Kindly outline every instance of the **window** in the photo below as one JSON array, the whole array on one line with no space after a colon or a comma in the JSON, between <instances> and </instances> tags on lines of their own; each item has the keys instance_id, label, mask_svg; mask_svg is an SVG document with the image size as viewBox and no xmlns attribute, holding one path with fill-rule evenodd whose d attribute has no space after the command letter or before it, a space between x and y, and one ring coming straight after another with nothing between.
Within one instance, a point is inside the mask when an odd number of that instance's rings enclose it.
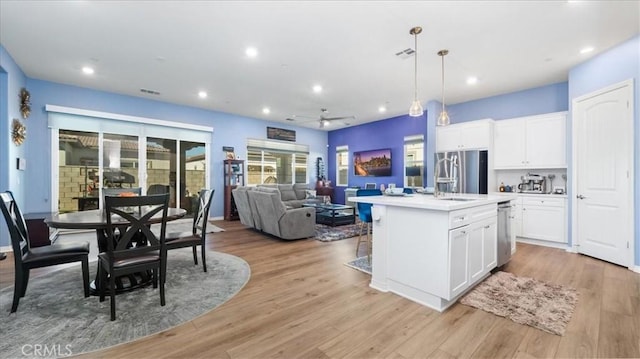
<instances>
[{"instance_id":1,"label":"window","mask_svg":"<svg viewBox=\"0 0 640 359\"><path fill-rule=\"evenodd\" d=\"M404 187L423 187L424 167L424 135L405 136L404 143Z\"/></svg>"},{"instance_id":2,"label":"window","mask_svg":"<svg viewBox=\"0 0 640 359\"><path fill-rule=\"evenodd\" d=\"M278 183L282 184L303 183L308 183L307 168L309 150L307 146L281 141L254 139L248 139L247 144L247 185L254 185L268 183Z\"/></svg>"},{"instance_id":3,"label":"window","mask_svg":"<svg viewBox=\"0 0 640 359\"><path fill-rule=\"evenodd\" d=\"M348 153L348 146L337 146L336 149L336 186L348 186L348 166L349 162Z\"/></svg>"}]
</instances>

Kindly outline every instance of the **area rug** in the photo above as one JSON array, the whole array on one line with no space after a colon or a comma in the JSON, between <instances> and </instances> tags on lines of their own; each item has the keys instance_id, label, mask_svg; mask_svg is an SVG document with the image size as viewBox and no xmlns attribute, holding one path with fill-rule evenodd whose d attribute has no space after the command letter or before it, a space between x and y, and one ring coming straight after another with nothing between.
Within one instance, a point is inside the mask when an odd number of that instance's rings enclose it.
<instances>
[{"instance_id":1,"label":"area rug","mask_svg":"<svg viewBox=\"0 0 640 359\"><path fill-rule=\"evenodd\" d=\"M360 232L360 224L357 222L354 224L345 225L333 227L321 224L315 224L315 230L316 234L315 239L324 242L328 242L335 241L358 236Z\"/></svg>"},{"instance_id":2,"label":"area rug","mask_svg":"<svg viewBox=\"0 0 640 359\"><path fill-rule=\"evenodd\" d=\"M578 299L578 292L574 289L566 286L549 284L535 279L524 277L518 277L510 273L499 271L488 278L461 299L460 303L467 305L510 319L516 323L528 325L555 335L563 335L570 319Z\"/></svg>"},{"instance_id":3,"label":"area rug","mask_svg":"<svg viewBox=\"0 0 640 359\"><path fill-rule=\"evenodd\" d=\"M212 310L238 293L250 278L250 267L242 258L214 251L207 251L207 273L203 272L201 265L194 265L191 248L169 251L167 278L165 289L166 306L160 306L159 290L148 287L117 295L116 300L116 321L110 321L110 302L108 298L102 304L97 296L83 297L80 265L56 271L44 276L31 278L28 285L26 296L21 299L16 313L9 314L12 301L13 287L3 289L0 294L0 356L7 358L25 357L24 353L32 353L35 344L58 348L47 355L51 357L72 355L96 350L133 340L176 326ZM90 263L91 275L95 275L96 261Z\"/></svg>"},{"instance_id":4,"label":"area rug","mask_svg":"<svg viewBox=\"0 0 640 359\"><path fill-rule=\"evenodd\" d=\"M372 268L371 264L370 264L367 256L363 256L356 259L352 261L345 263L345 265L354 269L361 271L370 275L372 274Z\"/></svg>"}]
</instances>

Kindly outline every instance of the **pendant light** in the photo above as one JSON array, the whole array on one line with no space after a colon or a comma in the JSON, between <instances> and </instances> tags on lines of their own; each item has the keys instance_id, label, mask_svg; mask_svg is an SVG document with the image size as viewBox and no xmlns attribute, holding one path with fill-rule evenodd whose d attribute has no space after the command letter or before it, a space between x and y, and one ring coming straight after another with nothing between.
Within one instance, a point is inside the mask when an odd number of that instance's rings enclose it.
<instances>
[{"instance_id":1,"label":"pendant light","mask_svg":"<svg viewBox=\"0 0 640 359\"><path fill-rule=\"evenodd\" d=\"M445 90L445 78L444 61L444 57L450 52L444 48L437 53L442 59L442 110L437 120L437 126L446 126L450 124L450 119L448 114L445 108L445 100L444 96Z\"/></svg>"},{"instance_id":2,"label":"pendant light","mask_svg":"<svg viewBox=\"0 0 640 359\"><path fill-rule=\"evenodd\" d=\"M418 53L417 48L417 35L422 32L422 27L415 27L410 30L410 34L414 35L415 41L414 66L414 75L415 73L414 82L414 99L409 110L409 116L413 117L417 117L422 116L424 112L419 100L418 101L417 88L417 57Z\"/></svg>"}]
</instances>

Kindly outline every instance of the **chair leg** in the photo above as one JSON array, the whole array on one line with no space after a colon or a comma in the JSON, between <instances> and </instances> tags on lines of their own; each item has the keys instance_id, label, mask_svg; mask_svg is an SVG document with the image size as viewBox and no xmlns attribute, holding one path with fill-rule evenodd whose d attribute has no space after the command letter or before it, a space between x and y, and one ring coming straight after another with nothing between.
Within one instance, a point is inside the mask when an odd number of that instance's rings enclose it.
<instances>
[{"instance_id":1,"label":"chair leg","mask_svg":"<svg viewBox=\"0 0 640 359\"><path fill-rule=\"evenodd\" d=\"M15 273L14 284L14 291L12 307L10 312L12 313L16 312L18 307L19 301L22 295L23 291L22 287L23 283L23 272L25 271L19 271Z\"/></svg>"},{"instance_id":2,"label":"chair leg","mask_svg":"<svg viewBox=\"0 0 640 359\"><path fill-rule=\"evenodd\" d=\"M165 292L166 270L166 255L163 260L161 257L160 264L159 272L160 276L160 292L161 306L165 306Z\"/></svg>"},{"instance_id":3,"label":"chair leg","mask_svg":"<svg viewBox=\"0 0 640 359\"><path fill-rule=\"evenodd\" d=\"M26 293L27 288L29 279L30 271L29 269L25 269L24 271L23 269L22 284L22 291L20 297L24 297Z\"/></svg>"},{"instance_id":4,"label":"chair leg","mask_svg":"<svg viewBox=\"0 0 640 359\"><path fill-rule=\"evenodd\" d=\"M201 244L201 254L202 258L203 270L205 272L207 272L206 260L205 245L203 244Z\"/></svg>"},{"instance_id":5,"label":"chair leg","mask_svg":"<svg viewBox=\"0 0 640 359\"><path fill-rule=\"evenodd\" d=\"M98 282L96 283L95 283L99 292L99 301L104 303L105 297L106 275L105 276L106 271L102 267L101 263L99 261L98 266L98 273L97 278Z\"/></svg>"},{"instance_id":6,"label":"chair leg","mask_svg":"<svg viewBox=\"0 0 640 359\"><path fill-rule=\"evenodd\" d=\"M116 310L115 291L116 287L115 282L115 276L112 272L109 279L110 301L110 307L111 321L114 321L116 318Z\"/></svg>"},{"instance_id":7,"label":"chair leg","mask_svg":"<svg viewBox=\"0 0 640 359\"><path fill-rule=\"evenodd\" d=\"M89 273L88 260L88 256L87 256L82 259L82 272L83 278L84 298L89 297L90 293L89 292Z\"/></svg>"},{"instance_id":8,"label":"chair leg","mask_svg":"<svg viewBox=\"0 0 640 359\"><path fill-rule=\"evenodd\" d=\"M198 264L197 255L196 245L193 245L192 247L194 262L195 266L196 265Z\"/></svg>"},{"instance_id":9,"label":"chair leg","mask_svg":"<svg viewBox=\"0 0 640 359\"><path fill-rule=\"evenodd\" d=\"M362 235L362 231L364 224L361 220L360 225L358 240L356 246L356 254L355 252L356 257L358 257L358 253L361 242Z\"/></svg>"}]
</instances>

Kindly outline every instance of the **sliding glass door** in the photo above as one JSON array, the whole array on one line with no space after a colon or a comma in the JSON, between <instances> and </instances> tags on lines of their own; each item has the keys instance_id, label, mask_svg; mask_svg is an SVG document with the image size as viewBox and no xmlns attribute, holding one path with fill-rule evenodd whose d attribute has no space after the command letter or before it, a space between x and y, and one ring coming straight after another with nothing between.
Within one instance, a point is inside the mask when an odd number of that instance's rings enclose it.
<instances>
[{"instance_id":1,"label":"sliding glass door","mask_svg":"<svg viewBox=\"0 0 640 359\"><path fill-rule=\"evenodd\" d=\"M151 126L126 122L71 116L57 113L50 115L50 126L53 130L52 144L56 149L52 158L54 179L52 178L52 198L57 200L57 208L51 208L62 213L102 208L102 190L106 188L140 188L140 193L147 194L170 193L170 206L184 208L190 216L194 212L198 194L202 188L209 188L208 161L210 132L195 131L159 126ZM145 136L145 133L155 133L161 136ZM63 128L73 124L74 129ZM171 135L183 136L171 138ZM62 123L62 128L55 128ZM109 131L101 131L107 127Z\"/></svg>"}]
</instances>

